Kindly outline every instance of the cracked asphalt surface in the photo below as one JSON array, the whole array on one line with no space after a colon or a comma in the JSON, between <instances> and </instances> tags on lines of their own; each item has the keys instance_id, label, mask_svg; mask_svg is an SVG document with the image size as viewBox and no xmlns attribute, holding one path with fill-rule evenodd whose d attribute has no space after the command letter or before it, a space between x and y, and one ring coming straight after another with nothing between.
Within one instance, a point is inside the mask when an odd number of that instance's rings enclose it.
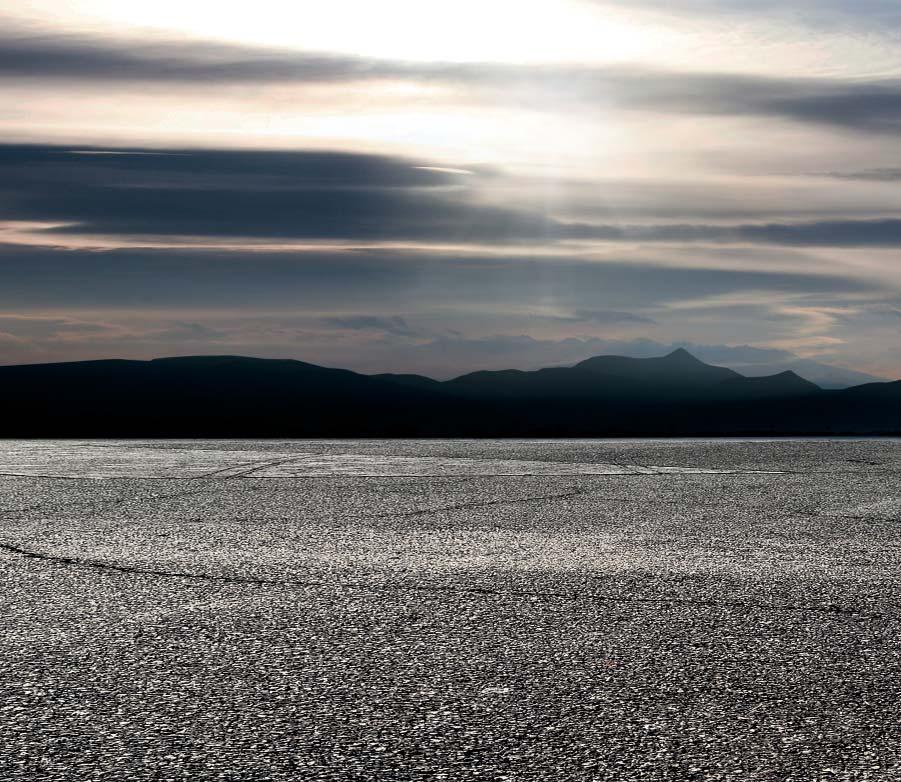
<instances>
[{"instance_id":1,"label":"cracked asphalt surface","mask_svg":"<svg viewBox=\"0 0 901 782\"><path fill-rule=\"evenodd\" d=\"M4 609L0 618L0 780L19 780L879 780L901 780L901 440L577 441L0 441L0 564Z\"/></svg>"}]
</instances>

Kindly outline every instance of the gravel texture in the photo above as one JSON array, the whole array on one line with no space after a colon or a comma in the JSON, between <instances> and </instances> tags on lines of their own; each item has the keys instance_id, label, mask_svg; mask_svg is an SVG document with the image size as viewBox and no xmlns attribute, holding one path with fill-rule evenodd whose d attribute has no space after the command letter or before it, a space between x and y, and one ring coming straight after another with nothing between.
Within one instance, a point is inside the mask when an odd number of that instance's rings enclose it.
<instances>
[{"instance_id":1,"label":"gravel texture","mask_svg":"<svg viewBox=\"0 0 901 782\"><path fill-rule=\"evenodd\" d=\"M0 780L552 780L893 781L901 779L901 440L679 441L0 441Z\"/></svg>"}]
</instances>

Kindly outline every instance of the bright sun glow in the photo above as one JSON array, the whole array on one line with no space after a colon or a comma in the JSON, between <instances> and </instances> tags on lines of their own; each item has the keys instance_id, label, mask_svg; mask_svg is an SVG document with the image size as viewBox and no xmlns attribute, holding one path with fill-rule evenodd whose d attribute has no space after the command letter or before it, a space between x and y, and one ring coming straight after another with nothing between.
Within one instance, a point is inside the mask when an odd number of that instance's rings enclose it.
<instances>
[{"instance_id":1,"label":"bright sun glow","mask_svg":"<svg viewBox=\"0 0 901 782\"><path fill-rule=\"evenodd\" d=\"M131 3L118 0L84 0L62 3L57 0L35 0L19 13L52 12L88 28L113 27L121 33L136 28L203 38L307 50L341 52L363 56L407 60L535 62L586 61L606 62L638 59L661 44L662 32L631 24L624 14L573 0L456 0L452 3L434 3L427 0L314 0L256 0L252 3L222 3L209 0L158 0L153 3Z\"/></svg>"}]
</instances>

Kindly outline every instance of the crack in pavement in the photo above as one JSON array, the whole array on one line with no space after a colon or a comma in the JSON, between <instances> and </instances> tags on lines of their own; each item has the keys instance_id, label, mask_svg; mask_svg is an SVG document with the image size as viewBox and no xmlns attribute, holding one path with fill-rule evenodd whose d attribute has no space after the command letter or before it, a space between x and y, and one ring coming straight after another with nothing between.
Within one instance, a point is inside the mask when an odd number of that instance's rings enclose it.
<instances>
[{"instance_id":1,"label":"crack in pavement","mask_svg":"<svg viewBox=\"0 0 901 782\"><path fill-rule=\"evenodd\" d=\"M88 507L94 506L98 512L103 512L109 508L116 507L134 501L139 501L143 502L176 498L201 494L211 493L223 482L246 477L250 477L253 472L267 466L273 466L295 460L291 459L244 462L197 476L192 476L181 479L187 481L210 481L210 486L206 488L185 490L162 495L150 495L134 494L104 501L91 500L70 502L55 506L55 508ZM49 507L52 503L43 503L38 505L25 508L0 510L0 515L7 516L11 514L39 511ZM224 474L228 471L252 465L249 469L236 473ZM83 478L81 480L101 480L103 479ZM0 475L11 475L6 472Z\"/></svg>"},{"instance_id":2,"label":"crack in pavement","mask_svg":"<svg viewBox=\"0 0 901 782\"><path fill-rule=\"evenodd\" d=\"M146 495L136 494L117 497L109 500L92 500L74 501L55 505L51 502L42 503L37 505L23 508L0 510L0 515L6 516L18 513L30 513L50 509L54 510L78 507L95 508L96 512L101 513L110 508L116 507L134 501L140 501L144 502L177 498L187 496L212 493L216 486L211 486L207 488L186 490L160 495Z\"/></svg>"},{"instance_id":3,"label":"crack in pavement","mask_svg":"<svg viewBox=\"0 0 901 782\"><path fill-rule=\"evenodd\" d=\"M682 467L651 466L603 462L604 466L616 467L621 472L597 472L573 470L568 472L475 472L470 474L438 473L398 473L328 472L253 476L260 479L323 479L346 478L416 478L420 479L443 478L507 478L534 477L551 479L558 478L676 477L691 477L696 475L728 477L790 475L805 475L814 473L795 472L784 470L761 470L747 469L723 470ZM241 462L196 475L73 475L38 473L0 472L0 477L84 481L119 480L152 481L201 480L221 477L234 478L246 477L267 467L276 467L303 459L305 454L282 459ZM231 471L249 465L249 469L238 472ZM595 467L599 464L587 464Z\"/></svg>"},{"instance_id":4,"label":"crack in pavement","mask_svg":"<svg viewBox=\"0 0 901 782\"><path fill-rule=\"evenodd\" d=\"M195 475L167 476L141 476L115 475L97 476L32 473L0 472L0 477L11 477L45 479L94 481L109 480L180 480L191 481L222 478L241 478L266 467L274 467L297 460L300 456L273 460L255 460L240 462ZM239 472L230 472L243 467L250 468Z\"/></svg>"},{"instance_id":5,"label":"crack in pavement","mask_svg":"<svg viewBox=\"0 0 901 782\"><path fill-rule=\"evenodd\" d=\"M0 515L7 516L13 514L40 511L51 506L54 510L75 507L94 507L97 512L103 512L107 509L135 501L145 502L177 498L195 495L212 493L223 482L250 476L251 470L239 474L212 478L205 476L207 480L216 481L209 488L185 490L162 495L131 495L103 501L94 500L76 501L55 505L47 503L21 508L0 510ZM536 502L547 499L560 499L586 493L593 490L585 489L550 495L529 497L523 499L497 500L481 503L468 503L414 511L354 517L352 520L363 520L422 515L451 510L494 505ZM466 482L471 479L452 477L453 482L458 483Z\"/></svg>"},{"instance_id":6,"label":"crack in pavement","mask_svg":"<svg viewBox=\"0 0 901 782\"><path fill-rule=\"evenodd\" d=\"M221 478L224 474L242 467L246 467L260 464L255 460L251 460L234 464L196 475L184 477L185 480L200 480ZM234 477L230 475L228 477Z\"/></svg>"},{"instance_id":7,"label":"crack in pavement","mask_svg":"<svg viewBox=\"0 0 901 782\"><path fill-rule=\"evenodd\" d=\"M591 493L596 493L599 489L571 487L565 492L545 495L533 495L522 498L514 498L462 503L404 512L396 512L358 517L358 520L364 520L412 517L452 511L506 505L528 504L552 500L567 499Z\"/></svg>"},{"instance_id":8,"label":"crack in pavement","mask_svg":"<svg viewBox=\"0 0 901 782\"><path fill-rule=\"evenodd\" d=\"M535 495L522 498L500 499L482 502L463 503L405 512L399 512L352 517L350 521L365 521L437 514L442 512L505 505L515 505L565 499L600 491L600 489L572 487L565 492L547 495ZM86 506L95 508L95 512L102 513L109 509L134 501L146 502L212 493L214 487L195 490L186 490L165 495L152 495L148 496L136 495L121 497L107 501L90 501L68 503L55 508ZM21 509L1 510L0 515L7 516L11 514L39 511L47 504ZM231 480L235 475L220 480Z\"/></svg>"},{"instance_id":9,"label":"crack in pavement","mask_svg":"<svg viewBox=\"0 0 901 782\"><path fill-rule=\"evenodd\" d=\"M565 499L584 495L597 494L602 488L585 487L585 488L572 487L565 492L559 494L537 495L514 499L505 499L440 506L408 512L395 512L375 515L351 517L351 521L363 521L377 519L411 517L451 511L503 505L525 504L556 499ZM711 508L725 510L724 504L720 502L708 502L655 499L619 497L601 497L601 502L620 504L696 508ZM861 515L852 515L796 509L784 509L788 515L809 518L837 519L863 521L895 521L898 519ZM752 509L765 510L767 506L747 506ZM584 476L591 478L600 476Z\"/></svg>"},{"instance_id":10,"label":"crack in pavement","mask_svg":"<svg viewBox=\"0 0 901 782\"><path fill-rule=\"evenodd\" d=\"M278 459L256 460L240 463L187 478L188 480L221 479L233 479L247 477L259 470L268 467L275 467L298 460L303 455L298 456ZM248 467L248 469L238 472L231 472L241 467Z\"/></svg>"},{"instance_id":11,"label":"crack in pavement","mask_svg":"<svg viewBox=\"0 0 901 782\"><path fill-rule=\"evenodd\" d=\"M75 481L80 480L102 480L102 478L95 478L84 476L63 475L53 474L21 473L4 472L0 472L0 477L25 478L63 480L71 480Z\"/></svg>"},{"instance_id":12,"label":"crack in pavement","mask_svg":"<svg viewBox=\"0 0 901 782\"><path fill-rule=\"evenodd\" d=\"M159 570L48 554L27 549L7 543L0 543L0 550L29 559L55 564L134 575L229 584L291 588L333 588L377 592L413 592L437 594L456 594L554 600L574 602L595 602L614 605L623 604L649 605L663 607L679 606L697 608L756 610L797 613L808 613L878 621L898 621L899 617L877 612L861 611L832 604L812 605L785 604L781 605L748 601L719 601L708 599L674 598L648 598L600 595L596 593L532 590L506 590L489 587L437 585L384 584L349 581L334 581L287 579L269 579L257 577L233 576Z\"/></svg>"},{"instance_id":13,"label":"crack in pavement","mask_svg":"<svg viewBox=\"0 0 901 782\"><path fill-rule=\"evenodd\" d=\"M31 513L49 508L56 510L77 507L94 507L97 513L135 501L146 503L197 495L214 493L227 481L248 477L259 466L237 474L221 475L221 471L203 476L211 485L200 489L188 489L168 494L147 495L135 494L119 497L109 500L96 500L74 501L60 504L44 503L23 508L0 509L0 516L8 516L19 513ZM365 521L412 517L495 506L529 504L553 500L560 500L598 493L603 487L570 487L566 491L559 493L445 505L409 511L394 512L348 517L347 521ZM861 521L894 522L896 518L811 511L803 509L785 509L788 515L816 519L835 519ZM688 505L683 501L657 499L653 500L622 497L601 497L602 503L679 507ZM482 476L448 476L447 481L458 483L470 482ZM690 502L691 507L722 508L721 502ZM606 478L610 476L596 475L578 476L584 479ZM184 479L191 482L200 478ZM248 491L256 491L255 486ZM247 493L247 489L237 493ZM252 476L258 480L261 476Z\"/></svg>"}]
</instances>

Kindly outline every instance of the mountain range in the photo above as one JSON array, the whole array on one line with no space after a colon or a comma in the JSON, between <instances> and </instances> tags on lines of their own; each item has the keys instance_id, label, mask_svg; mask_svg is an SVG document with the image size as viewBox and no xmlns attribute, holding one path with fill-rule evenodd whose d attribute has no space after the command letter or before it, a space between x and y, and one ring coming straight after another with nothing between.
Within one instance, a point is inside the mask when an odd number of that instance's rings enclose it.
<instances>
[{"instance_id":1,"label":"mountain range","mask_svg":"<svg viewBox=\"0 0 901 782\"><path fill-rule=\"evenodd\" d=\"M595 356L571 367L475 372L442 382L418 375L388 374L368 375L291 360L222 356L163 358L149 361L109 360L0 367L1 437L484 437L901 434L901 381L869 383L841 390L826 390L790 371L759 377L747 377L734 370L702 362L682 348L661 357Z\"/></svg>"}]
</instances>

